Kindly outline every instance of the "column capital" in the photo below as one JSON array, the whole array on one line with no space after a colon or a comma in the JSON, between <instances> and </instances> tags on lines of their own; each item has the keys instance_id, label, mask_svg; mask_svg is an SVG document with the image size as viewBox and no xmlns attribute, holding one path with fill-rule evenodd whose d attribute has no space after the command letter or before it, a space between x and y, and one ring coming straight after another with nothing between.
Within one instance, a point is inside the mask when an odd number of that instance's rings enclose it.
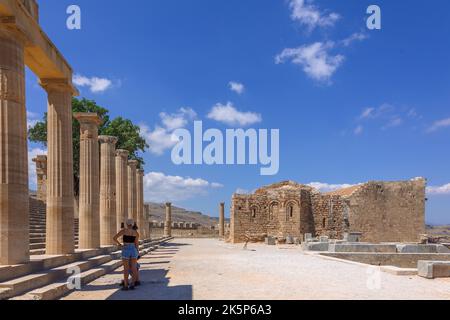
<instances>
[{"instance_id":1,"label":"column capital","mask_svg":"<svg viewBox=\"0 0 450 320\"><path fill-rule=\"evenodd\" d=\"M72 94L72 96L78 96L79 94L78 90L74 86L71 81L65 78L47 78L43 79L40 79L39 82L42 88L48 92L56 91L57 92L68 92Z\"/></svg>"},{"instance_id":2,"label":"column capital","mask_svg":"<svg viewBox=\"0 0 450 320\"><path fill-rule=\"evenodd\" d=\"M128 159L129 153L129 151L122 149L117 149L116 151L116 155L117 157L121 157L125 159Z\"/></svg>"},{"instance_id":3,"label":"column capital","mask_svg":"<svg viewBox=\"0 0 450 320\"><path fill-rule=\"evenodd\" d=\"M135 160L129 160L128 163L129 166L134 169L135 167L136 169L139 163L139 161Z\"/></svg>"},{"instance_id":4,"label":"column capital","mask_svg":"<svg viewBox=\"0 0 450 320\"><path fill-rule=\"evenodd\" d=\"M78 120L80 123L81 124L93 124L97 126L100 126L102 123L102 121L100 117L95 113L74 113L74 118Z\"/></svg>"},{"instance_id":5,"label":"column capital","mask_svg":"<svg viewBox=\"0 0 450 320\"><path fill-rule=\"evenodd\" d=\"M225 204L226 203L222 202L221 201L220 206L225 206Z\"/></svg>"},{"instance_id":6,"label":"column capital","mask_svg":"<svg viewBox=\"0 0 450 320\"><path fill-rule=\"evenodd\" d=\"M113 136L109 136L101 135L103 136L99 136L98 139L101 144L109 144L116 145L117 141L118 143L118 138Z\"/></svg>"},{"instance_id":7,"label":"column capital","mask_svg":"<svg viewBox=\"0 0 450 320\"><path fill-rule=\"evenodd\" d=\"M166 202L165 205L167 207L171 207L172 205L172 203L168 202Z\"/></svg>"},{"instance_id":8,"label":"column capital","mask_svg":"<svg viewBox=\"0 0 450 320\"><path fill-rule=\"evenodd\" d=\"M138 175L144 176L145 173L144 169L138 169L137 172Z\"/></svg>"}]
</instances>

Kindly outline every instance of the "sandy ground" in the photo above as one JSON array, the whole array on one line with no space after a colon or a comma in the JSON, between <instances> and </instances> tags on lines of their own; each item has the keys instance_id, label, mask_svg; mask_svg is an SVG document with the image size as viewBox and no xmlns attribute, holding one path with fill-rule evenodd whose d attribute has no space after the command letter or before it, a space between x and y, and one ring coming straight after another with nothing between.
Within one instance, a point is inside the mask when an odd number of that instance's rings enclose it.
<instances>
[{"instance_id":1,"label":"sandy ground","mask_svg":"<svg viewBox=\"0 0 450 320\"><path fill-rule=\"evenodd\" d=\"M242 245L234 245L211 239L177 239L140 260L143 285L134 291L123 292L118 289L121 278L121 270L98 279L79 291L70 294L63 299L116 300L170 300L211 299L215 300L246 299L290 300L311 299L450 299L450 279L427 280L416 276L397 276L381 272L376 267L331 260L303 253L298 247L277 247L251 243L246 251Z\"/></svg>"}]
</instances>

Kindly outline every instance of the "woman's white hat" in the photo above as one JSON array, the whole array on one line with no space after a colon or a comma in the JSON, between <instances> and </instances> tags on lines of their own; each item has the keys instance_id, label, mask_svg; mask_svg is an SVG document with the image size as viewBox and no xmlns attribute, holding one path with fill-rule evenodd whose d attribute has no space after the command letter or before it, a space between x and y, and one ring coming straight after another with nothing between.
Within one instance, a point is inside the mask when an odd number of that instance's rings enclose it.
<instances>
[{"instance_id":1,"label":"woman's white hat","mask_svg":"<svg viewBox=\"0 0 450 320\"><path fill-rule=\"evenodd\" d=\"M130 218L129 220L128 218L126 222L127 226L133 226L134 224L134 220Z\"/></svg>"}]
</instances>

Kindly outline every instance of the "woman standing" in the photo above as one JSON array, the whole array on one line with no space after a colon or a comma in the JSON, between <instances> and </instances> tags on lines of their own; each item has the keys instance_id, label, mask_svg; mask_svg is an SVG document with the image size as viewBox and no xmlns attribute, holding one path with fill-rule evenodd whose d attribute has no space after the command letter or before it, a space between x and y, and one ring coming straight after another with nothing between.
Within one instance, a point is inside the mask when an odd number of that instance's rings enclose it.
<instances>
[{"instance_id":1,"label":"woman standing","mask_svg":"<svg viewBox=\"0 0 450 320\"><path fill-rule=\"evenodd\" d=\"M138 280L137 269L137 260L139 256L139 233L132 227L136 224L133 219L128 219L126 223L126 228L122 229L113 239L115 243L122 247L122 254L124 278L124 285L122 290L133 290ZM129 270L131 270L132 278L132 283L130 286L128 280L129 274ZM123 244L117 240L122 236Z\"/></svg>"}]
</instances>

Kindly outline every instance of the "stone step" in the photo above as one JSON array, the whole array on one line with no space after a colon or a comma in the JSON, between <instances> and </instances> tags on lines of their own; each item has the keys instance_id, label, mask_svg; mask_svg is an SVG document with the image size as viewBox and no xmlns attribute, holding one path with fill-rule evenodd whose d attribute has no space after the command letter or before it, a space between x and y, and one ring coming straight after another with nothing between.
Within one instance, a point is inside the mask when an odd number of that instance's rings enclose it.
<instances>
[{"instance_id":1,"label":"stone step","mask_svg":"<svg viewBox=\"0 0 450 320\"><path fill-rule=\"evenodd\" d=\"M34 290L22 296L16 297L11 300L55 300L60 298L76 289L69 288L66 281L62 281L45 286ZM83 286L87 284L108 273L112 272L122 266L122 261L119 259L115 259L103 264L97 268L92 269L81 273L79 277L80 281L79 283Z\"/></svg>"},{"instance_id":2,"label":"stone step","mask_svg":"<svg viewBox=\"0 0 450 320\"><path fill-rule=\"evenodd\" d=\"M418 261L418 275L421 277L429 279L442 278L450 278L450 261Z\"/></svg>"},{"instance_id":3,"label":"stone step","mask_svg":"<svg viewBox=\"0 0 450 320\"><path fill-rule=\"evenodd\" d=\"M69 272L74 268L78 268L82 272L112 260L111 255L101 255L95 257L61 266L52 269L31 274L14 279L6 282L0 283L0 288L6 289L10 289L0 295L0 299L8 299L25 293L29 291L69 277L71 273Z\"/></svg>"},{"instance_id":4,"label":"stone step","mask_svg":"<svg viewBox=\"0 0 450 320\"><path fill-rule=\"evenodd\" d=\"M53 300L58 299L74 290L68 287L66 278L61 280L32 289L19 295L16 295L11 288L0 288L0 300L2 295L13 297L12 300ZM121 251L117 251L101 256L97 256L88 260L97 259L98 266L89 267L89 270L81 270L80 276L80 284L83 286L104 275L113 271L122 266L121 255ZM157 248L160 244L168 241L173 238L161 238L161 239L146 241L142 244L141 255L144 256ZM58 268L63 270L67 270L69 265ZM72 262L72 266L78 264ZM66 273L63 277L69 277Z\"/></svg>"}]
</instances>

